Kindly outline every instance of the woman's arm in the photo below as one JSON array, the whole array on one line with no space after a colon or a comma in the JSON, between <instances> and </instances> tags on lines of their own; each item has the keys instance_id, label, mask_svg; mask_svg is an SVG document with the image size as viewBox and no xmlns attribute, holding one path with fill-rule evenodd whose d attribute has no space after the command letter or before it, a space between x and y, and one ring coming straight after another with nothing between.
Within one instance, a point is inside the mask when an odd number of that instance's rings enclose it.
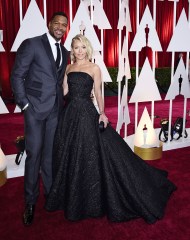
<instances>
[{"instance_id":1,"label":"woman's arm","mask_svg":"<svg viewBox=\"0 0 190 240\"><path fill-rule=\"evenodd\" d=\"M101 73L100 69L96 64L94 67L94 91L95 95L98 105L100 113L99 122L103 121L104 123L104 127L107 127L108 121L108 119L105 114L104 109L104 104L101 91L102 80L101 79Z\"/></svg>"},{"instance_id":2,"label":"woman's arm","mask_svg":"<svg viewBox=\"0 0 190 240\"><path fill-rule=\"evenodd\" d=\"M65 72L63 83L63 95L66 96L68 92L68 88L67 77L67 73Z\"/></svg>"},{"instance_id":3,"label":"woman's arm","mask_svg":"<svg viewBox=\"0 0 190 240\"><path fill-rule=\"evenodd\" d=\"M63 84L63 95L66 96L67 95L69 90L68 87L67 79L67 75L69 71L68 70L70 65L71 64L67 65L64 77Z\"/></svg>"}]
</instances>

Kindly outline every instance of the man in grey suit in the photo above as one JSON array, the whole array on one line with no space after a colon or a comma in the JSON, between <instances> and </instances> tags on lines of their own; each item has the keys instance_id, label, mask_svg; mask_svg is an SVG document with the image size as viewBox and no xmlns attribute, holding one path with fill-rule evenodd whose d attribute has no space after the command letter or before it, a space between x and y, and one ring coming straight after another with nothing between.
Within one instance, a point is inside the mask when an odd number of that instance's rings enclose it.
<instances>
[{"instance_id":1,"label":"man in grey suit","mask_svg":"<svg viewBox=\"0 0 190 240\"><path fill-rule=\"evenodd\" d=\"M62 83L68 59L68 53L64 46L60 44L62 37L66 31L68 24L68 16L63 12L57 12L53 14L48 26L49 30L48 34L24 40L17 52L15 63L12 71L11 78L12 87L16 102L24 112L26 154L24 184L25 204L25 208L23 216L23 221L24 225L30 225L33 221L35 206L39 193L39 173L41 173L44 189L44 195L47 196L49 192L52 182L52 152L54 135L57 125L59 112L63 105L63 94Z\"/></svg>"}]
</instances>

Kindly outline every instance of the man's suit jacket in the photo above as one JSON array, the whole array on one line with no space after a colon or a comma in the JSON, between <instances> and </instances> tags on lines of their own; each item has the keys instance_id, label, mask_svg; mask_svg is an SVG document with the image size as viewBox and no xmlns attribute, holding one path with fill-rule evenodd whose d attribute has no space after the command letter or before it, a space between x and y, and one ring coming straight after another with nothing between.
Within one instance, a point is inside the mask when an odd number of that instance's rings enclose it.
<instances>
[{"instance_id":1,"label":"man's suit jacket","mask_svg":"<svg viewBox=\"0 0 190 240\"><path fill-rule=\"evenodd\" d=\"M63 92L62 85L64 74L66 68L68 57L68 52L61 44L62 58L62 64L57 71L56 66L52 51L46 34L25 40L20 46L17 52L15 63L12 71L11 78L12 87L15 98L16 103L22 108L28 103L30 108L37 119L45 119L51 111L54 105L56 100L58 101L58 108L62 107L63 101Z\"/></svg>"}]
</instances>

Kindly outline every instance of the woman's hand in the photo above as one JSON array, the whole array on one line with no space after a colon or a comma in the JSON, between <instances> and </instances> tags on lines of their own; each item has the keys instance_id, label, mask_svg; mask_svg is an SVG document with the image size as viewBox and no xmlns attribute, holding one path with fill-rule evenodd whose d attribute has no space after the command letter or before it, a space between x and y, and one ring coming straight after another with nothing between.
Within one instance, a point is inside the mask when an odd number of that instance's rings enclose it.
<instances>
[{"instance_id":1,"label":"woman's hand","mask_svg":"<svg viewBox=\"0 0 190 240\"><path fill-rule=\"evenodd\" d=\"M106 128L109 122L107 117L106 117L105 113L101 113L99 117L99 124L102 120L104 123L104 127Z\"/></svg>"}]
</instances>

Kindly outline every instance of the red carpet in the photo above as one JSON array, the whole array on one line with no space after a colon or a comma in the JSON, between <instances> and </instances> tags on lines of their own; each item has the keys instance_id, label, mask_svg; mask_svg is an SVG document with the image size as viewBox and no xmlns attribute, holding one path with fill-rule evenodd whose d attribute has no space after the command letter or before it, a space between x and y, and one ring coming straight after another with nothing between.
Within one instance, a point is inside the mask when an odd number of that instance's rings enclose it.
<instances>
[{"instance_id":1,"label":"red carpet","mask_svg":"<svg viewBox=\"0 0 190 240\"><path fill-rule=\"evenodd\" d=\"M41 186L41 194L38 201L34 222L32 226L28 227L23 227L21 219L24 204L23 199L23 177L11 179L8 179L7 183L0 188L0 239L5 240L23 239L32 240L58 239L71 240L188 240L190 235L190 185L188 184L190 177L190 163L189 159L190 153L190 147L163 152L163 156L161 160L147 162L150 164L169 171L169 178L177 185L178 189L171 197L166 208L165 217L161 220L152 225L146 224L143 219L134 220L124 223L110 223L106 218L98 219L90 219L81 221L76 223L70 222L64 219L63 212L49 213L43 209L44 201ZM14 144L14 140L18 135L23 134L23 120L20 114L9 114L5 115L0 115L0 139L3 151L7 154L15 153ZM106 111L113 126L116 124L117 101L117 97L107 97L105 102L106 106ZM155 114L160 118L156 118L155 125L159 123L160 119L168 116L168 109L161 104L155 107ZM178 107L173 117L181 116L183 109L181 101L179 101ZM129 131L133 132L133 123L128 126ZM133 113L133 105L129 109ZM142 112L144 107L140 106ZM134 122L132 117L131 121Z\"/></svg>"},{"instance_id":2,"label":"red carpet","mask_svg":"<svg viewBox=\"0 0 190 240\"><path fill-rule=\"evenodd\" d=\"M190 153L190 147L182 149L169 151L163 153L163 157L161 160L153 161L148 161L148 163L163 169L166 169L169 173L169 178L177 185L178 189L171 197L167 206L164 219L163 219L152 225L146 224L143 219L134 220L124 223L109 223L106 218L100 219L94 219L84 220L77 223L69 222L64 219L63 212L48 213L43 209L44 201L43 194L40 195L36 209L36 213L33 225L29 227L23 227L21 220L21 214L23 210L23 177L8 180L6 184L0 188L0 217L1 221L0 230L0 235L2 240L15 240L19 239L36 240L53 240L57 239L72 240L127 240L125 239L134 240L188 240L190 235L190 200L190 187L189 183L190 175L190 163L189 159Z\"/></svg>"}]
</instances>

